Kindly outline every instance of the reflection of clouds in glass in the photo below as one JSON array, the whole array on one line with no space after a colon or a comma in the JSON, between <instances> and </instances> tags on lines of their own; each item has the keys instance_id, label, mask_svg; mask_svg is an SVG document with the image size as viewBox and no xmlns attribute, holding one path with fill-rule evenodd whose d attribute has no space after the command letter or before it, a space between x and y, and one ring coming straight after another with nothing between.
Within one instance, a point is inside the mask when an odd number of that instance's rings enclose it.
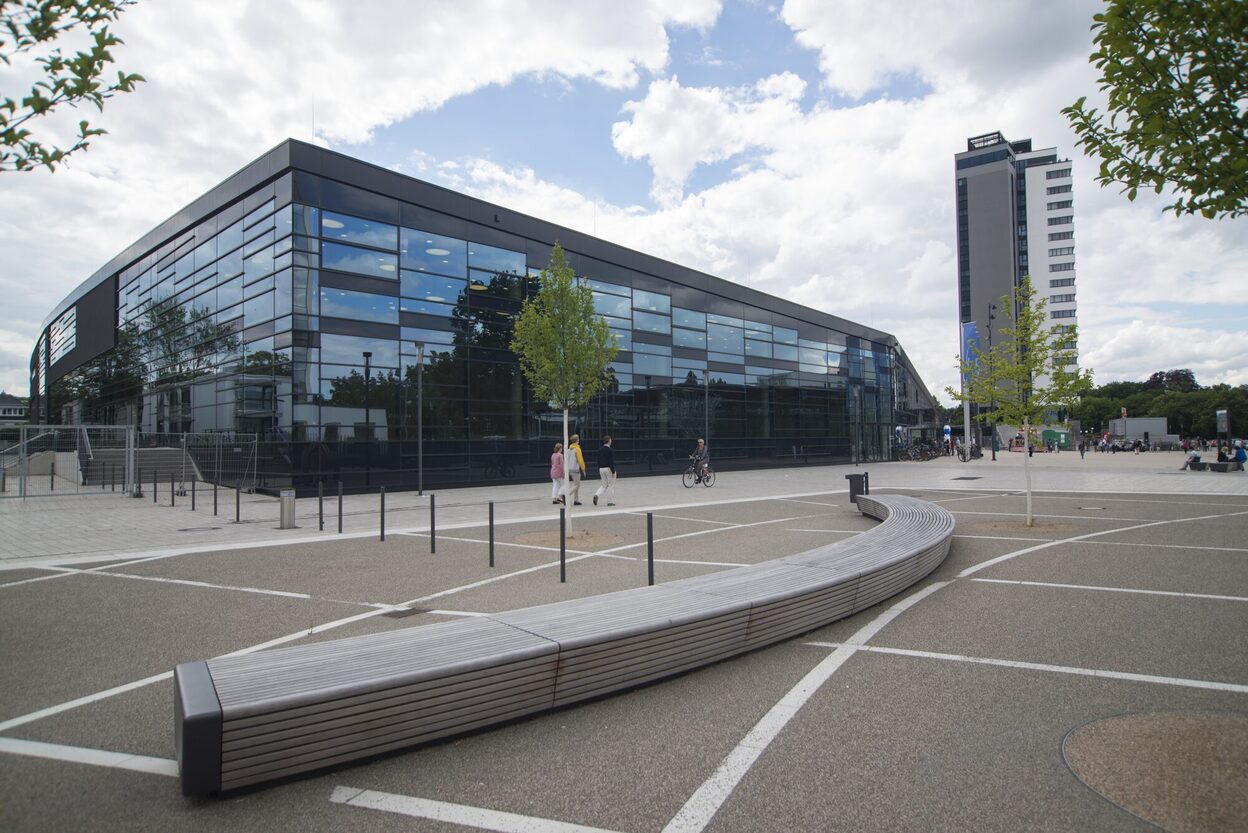
<instances>
[{"instance_id":1,"label":"reflection of clouds in glass","mask_svg":"<svg viewBox=\"0 0 1248 833\"><path fill-rule=\"evenodd\" d=\"M329 242L322 242L322 264L324 268L393 279L397 270L397 259L395 255L365 250Z\"/></svg>"},{"instance_id":2,"label":"reflection of clouds in glass","mask_svg":"<svg viewBox=\"0 0 1248 833\"><path fill-rule=\"evenodd\" d=\"M322 237L371 246L392 251L396 250L398 241L398 231L396 226L361 219L350 216L325 212L322 218Z\"/></svg>"}]
</instances>

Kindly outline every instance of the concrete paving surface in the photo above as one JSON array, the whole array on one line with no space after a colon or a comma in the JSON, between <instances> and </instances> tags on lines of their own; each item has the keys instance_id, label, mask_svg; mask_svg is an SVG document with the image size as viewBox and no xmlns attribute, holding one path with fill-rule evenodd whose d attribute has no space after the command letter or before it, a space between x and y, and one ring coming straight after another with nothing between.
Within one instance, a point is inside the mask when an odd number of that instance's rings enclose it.
<instances>
[{"instance_id":1,"label":"concrete paving surface","mask_svg":"<svg viewBox=\"0 0 1248 833\"><path fill-rule=\"evenodd\" d=\"M1180 454L1042 454L1032 458L1034 527L1023 524L1022 455L1002 453L999 459L721 473L715 488L684 489L675 477L623 477L616 508L577 506L571 522L597 543L568 549L567 583L559 583L557 512L542 484L438 493L436 554L430 552L427 496L388 495L386 541L379 541L376 495L344 500L344 534L336 533L336 499L321 533L315 499L299 501L299 530L276 530L276 502L244 495L241 525L205 506L91 495L0 502L0 830L651 831L1115 831L1248 830L1248 577L1248 475L1179 472ZM645 513L654 513L656 576L660 582L800 552L873 527L846 499L844 474L869 470L872 489L910 494L945 505L957 519L951 555L928 579L879 606L790 641L628 692L477 733L225 798L184 799L175 778L171 670L179 662L425 624L646 584ZM488 566L487 504L495 502L495 567Z\"/></svg>"}]
</instances>

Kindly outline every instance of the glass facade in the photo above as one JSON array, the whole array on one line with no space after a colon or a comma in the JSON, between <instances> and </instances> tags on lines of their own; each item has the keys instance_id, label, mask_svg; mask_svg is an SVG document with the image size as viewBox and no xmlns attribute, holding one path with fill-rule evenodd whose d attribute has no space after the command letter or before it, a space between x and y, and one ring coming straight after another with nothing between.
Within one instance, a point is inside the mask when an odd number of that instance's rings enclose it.
<instances>
[{"instance_id":1,"label":"glass facade","mask_svg":"<svg viewBox=\"0 0 1248 833\"><path fill-rule=\"evenodd\" d=\"M210 432L255 433L262 447L257 466L261 488L342 483L348 488L416 485L418 473L417 415L422 415L425 488L486 482L545 480L552 441L561 434L561 415L534 397L509 346L514 318L537 289L550 244L411 203L376 200L365 190L295 170L270 188L273 199L251 197L183 232L117 272L115 347L54 380L41 406L53 421L70 404L89 421L134 424L152 435ZM564 245L621 346L604 393L570 417L571 430L581 435L591 470L600 435L612 433L624 472L679 471L696 438L705 436L720 468L890 459L898 427L925 425L933 403L886 334L874 340L828 327L823 313L795 316L743 300L739 288L713 279L706 290L588 255Z\"/></svg>"}]
</instances>

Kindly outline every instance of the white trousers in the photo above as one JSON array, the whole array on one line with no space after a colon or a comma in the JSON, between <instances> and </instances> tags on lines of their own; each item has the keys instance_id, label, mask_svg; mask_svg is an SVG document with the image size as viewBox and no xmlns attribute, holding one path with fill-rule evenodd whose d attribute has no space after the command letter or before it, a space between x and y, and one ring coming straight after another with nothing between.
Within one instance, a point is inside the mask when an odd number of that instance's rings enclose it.
<instances>
[{"instance_id":1,"label":"white trousers","mask_svg":"<svg viewBox=\"0 0 1248 833\"><path fill-rule=\"evenodd\" d=\"M563 480L560 478L552 478L552 500L558 499L562 493L563 489Z\"/></svg>"},{"instance_id":2,"label":"white trousers","mask_svg":"<svg viewBox=\"0 0 1248 833\"><path fill-rule=\"evenodd\" d=\"M615 499L614 492L614 483L616 479L616 475L608 468L600 468L599 472L601 480L601 485L594 494L601 499L604 495L607 503L614 503Z\"/></svg>"}]
</instances>

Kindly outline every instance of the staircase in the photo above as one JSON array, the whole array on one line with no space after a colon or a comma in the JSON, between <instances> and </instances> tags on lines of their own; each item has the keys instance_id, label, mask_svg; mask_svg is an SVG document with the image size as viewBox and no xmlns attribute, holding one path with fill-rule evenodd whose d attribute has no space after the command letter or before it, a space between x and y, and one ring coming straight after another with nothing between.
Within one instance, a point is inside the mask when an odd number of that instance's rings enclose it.
<instances>
[{"instance_id":1,"label":"staircase","mask_svg":"<svg viewBox=\"0 0 1248 833\"><path fill-rule=\"evenodd\" d=\"M171 474L178 485L201 479L190 455L184 456L181 448L169 447L135 449L136 476L141 477L141 487L146 488L150 487L154 479L163 487L168 484ZM125 479L126 450L121 448L103 449L96 448L93 459L87 462L84 477L84 485L91 486L108 485L115 481L120 486Z\"/></svg>"}]
</instances>

